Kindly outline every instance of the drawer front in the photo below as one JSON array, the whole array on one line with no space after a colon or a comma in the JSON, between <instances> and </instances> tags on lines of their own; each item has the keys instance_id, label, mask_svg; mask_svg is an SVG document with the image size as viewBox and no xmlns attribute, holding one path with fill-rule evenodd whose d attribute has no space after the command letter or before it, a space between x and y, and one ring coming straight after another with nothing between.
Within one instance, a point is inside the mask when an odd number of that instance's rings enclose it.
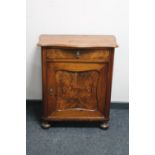
<instances>
[{"instance_id":1,"label":"drawer front","mask_svg":"<svg viewBox=\"0 0 155 155\"><path fill-rule=\"evenodd\" d=\"M47 59L72 59L89 60L108 60L109 58L109 50L107 49L96 50L92 49L57 49L47 48L47 56L46 54Z\"/></svg>"}]
</instances>

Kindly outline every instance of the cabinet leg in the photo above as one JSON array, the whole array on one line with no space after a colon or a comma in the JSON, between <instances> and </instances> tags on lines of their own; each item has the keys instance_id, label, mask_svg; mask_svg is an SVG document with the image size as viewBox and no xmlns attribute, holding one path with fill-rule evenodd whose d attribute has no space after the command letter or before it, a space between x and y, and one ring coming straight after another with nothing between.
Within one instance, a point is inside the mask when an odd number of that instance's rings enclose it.
<instances>
[{"instance_id":1,"label":"cabinet leg","mask_svg":"<svg viewBox=\"0 0 155 155\"><path fill-rule=\"evenodd\" d=\"M104 122L99 126L103 129L108 129L109 127L109 126L108 122Z\"/></svg>"},{"instance_id":2,"label":"cabinet leg","mask_svg":"<svg viewBox=\"0 0 155 155\"><path fill-rule=\"evenodd\" d=\"M51 127L51 124L49 122L45 121L44 120L41 124L41 127L45 129L47 129Z\"/></svg>"}]
</instances>

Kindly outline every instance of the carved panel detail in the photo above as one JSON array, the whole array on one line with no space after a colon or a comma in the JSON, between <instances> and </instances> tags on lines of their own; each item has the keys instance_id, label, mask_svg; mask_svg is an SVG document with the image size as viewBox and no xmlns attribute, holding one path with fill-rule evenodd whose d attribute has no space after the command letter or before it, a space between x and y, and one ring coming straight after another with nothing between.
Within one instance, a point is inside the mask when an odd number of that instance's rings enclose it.
<instances>
[{"instance_id":1,"label":"carved panel detail","mask_svg":"<svg viewBox=\"0 0 155 155\"><path fill-rule=\"evenodd\" d=\"M90 71L80 72L62 71L57 71L56 75L57 91L57 110L77 109L82 109L93 110L97 109L97 86L99 74L97 71Z\"/></svg>"}]
</instances>

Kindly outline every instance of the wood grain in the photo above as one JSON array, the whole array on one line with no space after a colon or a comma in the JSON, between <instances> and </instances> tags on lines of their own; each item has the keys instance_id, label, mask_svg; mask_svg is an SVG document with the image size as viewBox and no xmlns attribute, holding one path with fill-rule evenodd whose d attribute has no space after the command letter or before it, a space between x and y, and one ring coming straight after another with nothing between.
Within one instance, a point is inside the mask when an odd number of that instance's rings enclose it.
<instances>
[{"instance_id":1,"label":"wood grain","mask_svg":"<svg viewBox=\"0 0 155 155\"><path fill-rule=\"evenodd\" d=\"M107 49L102 50L98 49L99 50L89 49L74 49L76 50L70 49L59 49L47 48L47 59L74 59L78 60L76 59L83 60L108 60L109 58L109 50ZM77 55L78 53L78 57Z\"/></svg>"},{"instance_id":2,"label":"wood grain","mask_svg":"<svg viewBox=\"0 0 155 155\"><path fill-rule=\"evenodd\" d=\"M39 39L38 46L45 46L56 47L63 48L61 47L72 48L99 48L108 47L112 47L114 48L118 46L116 42L116 40L114 36L110 35L40 35Z\"/></svg>"},{"instance_id":3,"label":"wood grain","mask_svg":"<svg viewBox=\"0 0 155 155\"><path fill-rule=\"evenodd\" d=\"M50 115L55 111L59 111L71 109L75 111L87 110L100 111L102 114L106 99L106 85L107 75L106 77L107 71L107 64L87 63L88 64L82 63L48 63L47 66L47 81L48 85L47 89L48 93L52 88L53 94L49 93L48 96L48 115Z\"/></svg>"},{"instance_id":4,"label":"wood grain","mask_svg":"<svg viewBox=\"0 0 155 155\"><path fill-rule=\"evenodd\" d=\"M57 98L58 106L57 108L58 110L75 109L95 110L97 109L97 95L96 97L97 89L97 85L99 76L98 72L94 71L82 72L58 71L56 74L57 92Z\"/></svg>"},{"instance_id":5,"label":"wood grain","mask_svg":"<svg viewBox=\"0 0 155 155\"><path fill-rule=\"evenodd\" d=\"M114 49L117 45L114 36L58 36L44 35L40 37L39 45L42 47L42 76L43 98L43 112L42 117L43 121L45 121L47 126L49 121L97 121L108 122L110 113L110 101L111 97L112 77L113 66L114 56Z\"/></svg>"},{"instance_id":6,"label":"wood grain","mask_svg":"<svg viewBox=\"0 0 155 155\"><path fill-rule=\"evenodd\" d=\"M53 112L50 116L44 118L44 120L51 121L104 121L105 119L104 117L100 112L96 111L81 111L83 110L79 111L71 110L68 110L64 111L57 111Z\"/></svg>"}]
</instances>

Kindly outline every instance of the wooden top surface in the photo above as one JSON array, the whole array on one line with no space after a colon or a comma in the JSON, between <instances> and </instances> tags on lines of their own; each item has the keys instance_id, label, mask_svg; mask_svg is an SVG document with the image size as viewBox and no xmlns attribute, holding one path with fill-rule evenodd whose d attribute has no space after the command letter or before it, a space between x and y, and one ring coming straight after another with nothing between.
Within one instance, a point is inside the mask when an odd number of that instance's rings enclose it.
<instances>
[{"instance_id":1,"label":"wooden top surface","mask_svg":"<svg viewBox=\"0 0 155 155\"><path fill-rule=\"evenodd\" d=\"M111 47L113 48L118 47L115 37L111 35L40 35L39 39L38 46L49 46L58 47L75 48L98 48L107 47Z\"/></svg>"}]
</instances>

